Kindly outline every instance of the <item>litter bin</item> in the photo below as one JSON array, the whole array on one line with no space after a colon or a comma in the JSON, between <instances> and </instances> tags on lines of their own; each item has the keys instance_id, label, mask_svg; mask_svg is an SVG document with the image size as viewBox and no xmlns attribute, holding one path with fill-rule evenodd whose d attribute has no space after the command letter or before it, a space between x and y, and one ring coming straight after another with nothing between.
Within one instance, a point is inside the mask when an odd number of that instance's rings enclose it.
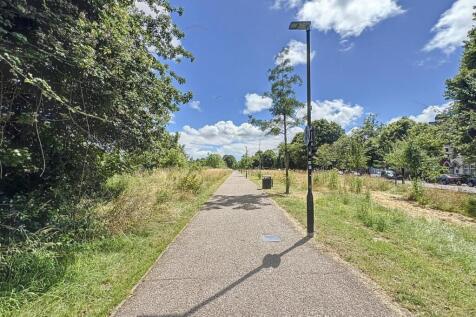
<instances>
[{"instance_id":1,"label":"litter bin","mask_svg":"<svg viewBox=\"0 0 476 317\"><path fill-rule=\"evenodd\" d=\"M273 181L271 176L263 176L262 179L262 189L271 189L273 185Z\"/></svg>"}]
</instances>

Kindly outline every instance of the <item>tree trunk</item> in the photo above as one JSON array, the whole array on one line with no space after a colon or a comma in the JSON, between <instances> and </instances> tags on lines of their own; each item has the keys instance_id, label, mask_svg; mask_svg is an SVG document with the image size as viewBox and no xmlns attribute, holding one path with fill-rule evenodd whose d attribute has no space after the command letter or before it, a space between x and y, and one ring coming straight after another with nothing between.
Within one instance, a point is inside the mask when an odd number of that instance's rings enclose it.
<instances>
[{"instance_id":1,"label":"tree trunk","mask_svg":"<svg viewBox=\"0 0 476 317\"><path fill-rule=\"evenodd\" d=\"M404 181L405 173L405 169L403 168L401 168L402 176L402 184L406 183Z\"/></svg>"},{"instance_id":2,"label":"tree trunk","mask_svg":"<svg viewBox=\"0 0 476 317\"><path fill-rule=\"evenodd\" d=\"M286 189L284 193L289 194L290 183L289 182L289 158L287 144L287 126L286 115L284 115L284 136L285 160L285 185Z\"/></svg>"}]
</instances>

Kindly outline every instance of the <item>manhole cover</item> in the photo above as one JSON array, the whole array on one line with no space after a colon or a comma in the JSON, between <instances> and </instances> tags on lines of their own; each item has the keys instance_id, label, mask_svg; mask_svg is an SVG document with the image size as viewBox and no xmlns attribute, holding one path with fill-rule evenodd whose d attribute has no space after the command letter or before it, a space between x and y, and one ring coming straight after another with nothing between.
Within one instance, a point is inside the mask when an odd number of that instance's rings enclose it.
<instances>
[{"instance_id":1,"label":"manhole cover","mask_svg":"<svg viewBox=\"0 0 476 317\"><path fill-rule=\"evenodd\" d=\"M263 235L262 238L263 241L268 242L280 242L281 240L281 238L279 236L275 235Z\"/></svg>"}]
</instances>

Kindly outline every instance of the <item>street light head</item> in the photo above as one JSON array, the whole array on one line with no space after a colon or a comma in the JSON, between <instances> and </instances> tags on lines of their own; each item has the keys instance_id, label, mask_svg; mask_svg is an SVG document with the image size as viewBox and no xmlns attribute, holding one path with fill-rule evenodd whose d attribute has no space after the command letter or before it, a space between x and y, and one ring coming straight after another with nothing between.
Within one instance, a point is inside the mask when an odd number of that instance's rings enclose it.
<instances>
[{"instance_id":1,"label":"street light head","mask_svg":"<svg viewBox=\"0 0 476 317\"><path fill-rule=\"evenodd\" d=\"M309 30L311 25L311 22L309 21L294 21L290 23L289 29L292 30Z\"/></svg>"}]
</instances>

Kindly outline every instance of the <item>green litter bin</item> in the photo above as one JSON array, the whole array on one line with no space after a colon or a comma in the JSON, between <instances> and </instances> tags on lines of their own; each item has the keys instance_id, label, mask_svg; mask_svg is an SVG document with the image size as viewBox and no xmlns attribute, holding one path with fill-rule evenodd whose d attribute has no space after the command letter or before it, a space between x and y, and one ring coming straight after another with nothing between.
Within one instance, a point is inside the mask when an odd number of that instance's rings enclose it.
<instances>
[{"instance_id":1,"label":"green litter bin","mask_svg":"<svg viewBox=\"0 0 476 317\"><path fill-rule=\"evenodd\" d=\"M273 185L273 181L271 176L263 176L262 179L262 189L271 189Z\"/></svg>"}]
</instances>

